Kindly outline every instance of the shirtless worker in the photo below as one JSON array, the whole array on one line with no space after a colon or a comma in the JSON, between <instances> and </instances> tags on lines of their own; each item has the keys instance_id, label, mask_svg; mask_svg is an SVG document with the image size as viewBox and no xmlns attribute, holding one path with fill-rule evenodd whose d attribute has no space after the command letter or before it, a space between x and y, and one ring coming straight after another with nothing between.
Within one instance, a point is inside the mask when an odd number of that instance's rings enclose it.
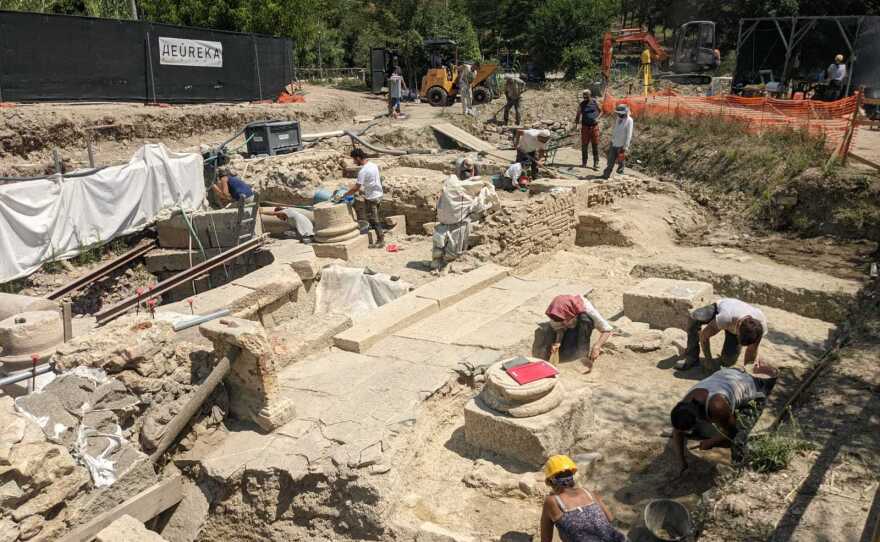
<instances>
[{"instance_id":1,"label":"shirtless worker","mask_svg":"<svg viewBox=\"0 0 880 542\"><path fill-rule=\"evenodd\" d=\"M760 342L767 332L767 319L761 310L737 299L723 298L714 303L694 310L689 314L688 336L685 357L676 364L677 369L684 370L696 365L700 360L699 356L701 347L704 355L703 367L707 374L719 369L718 364L728 367L735 365L738 360L742 345L746 347L744 358L744 365L754 363L757 359ZM710 338L722 331L726 334L720 358L716 362L711 353Z\"/></svg>"},{"instance_id":2,"label":"shirtless worker","mask_svg":"<svg viewBox=\"0 0 880 542\"><path fill-rule=\"evenodd\" d=\"M718 447L731 448L731 460L737 463L742 461L749 433L757 421L776 382L777 372L775 368L757 363L752 375L738 369L724 368L699 382L676 404L671 413L673 447L680 464L679 477L688 468L686 443L688 439L700 440L699 450L708 450Z\"/></svg>"}]
</instances>

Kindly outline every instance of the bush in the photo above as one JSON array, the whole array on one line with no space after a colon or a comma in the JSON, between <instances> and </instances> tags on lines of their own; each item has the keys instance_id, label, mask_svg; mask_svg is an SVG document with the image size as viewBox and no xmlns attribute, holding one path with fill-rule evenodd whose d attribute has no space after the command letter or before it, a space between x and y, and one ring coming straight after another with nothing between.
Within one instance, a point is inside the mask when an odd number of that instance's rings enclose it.
<instances>
[{"instance_id":1,"label":"bush","mask_svg":"<svg viewBox=\"0 0 880 542\"><path fill-rule=\"evenodd\" d=\"M811 445L803 439L799 425L792 419L791 423L780 427L772 433L764 433L752 436L748 441L745 459L746 466L759 473L775 472L787 468L795 454L811 449Z\"/></svg>"}]
</instances>

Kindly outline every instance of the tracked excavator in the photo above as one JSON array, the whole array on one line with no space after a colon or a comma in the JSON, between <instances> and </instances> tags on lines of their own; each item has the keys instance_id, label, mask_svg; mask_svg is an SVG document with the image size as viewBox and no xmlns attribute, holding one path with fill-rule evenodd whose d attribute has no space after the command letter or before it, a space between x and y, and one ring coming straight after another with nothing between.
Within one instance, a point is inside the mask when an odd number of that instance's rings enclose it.
<instances>
[{"instance_id":1,"label":"tracked excavator","mask_svg":"<svg viewBox=\"0 0 880 542\"><path fill-rule=\"evenodd\" d=\"M651 51L652 60L658 62L661 67L667 67L669 71L661 71L654 74L654 80L667 80L682 84L710 84L711 76L701 73L716 68L719 61L716 51L715 23L710 21L691 21L682 25L676 35L675 47L671 54L657 41L654 35L640 28L632 28L606 32L603 39L602 73L606 86L610 81L613 49L615 45L631 43L641 43Z\"/></svg>"}]
</instances>

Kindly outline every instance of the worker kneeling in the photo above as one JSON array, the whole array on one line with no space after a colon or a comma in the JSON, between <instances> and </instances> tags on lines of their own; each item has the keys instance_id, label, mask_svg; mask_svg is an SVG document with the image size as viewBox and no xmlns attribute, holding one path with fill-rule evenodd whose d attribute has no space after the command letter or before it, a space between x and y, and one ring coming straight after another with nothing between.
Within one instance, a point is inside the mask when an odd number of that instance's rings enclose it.
<instances>
[{"instance_id":1,"label":"worker kneeling","mask_svg":"<svg viewBox=\"0 0 880 542\"><path fill-rule=\"evenodd\" d=\"M559 295L552 300L545 313L550 320L549 327L551 336L544 339L546 345L547 338L551 338L550 344L545 351L536 355L546 355L551 362L558 360L565 361L581 358L584 365L584 373L590 373L595 362L602 353L602 348L611 335L613 328L586 297L582 295ZM594 326L599 332L599 336L594 347L590 347L591 336ZM540 347L535 350L545 349Z\"/></svg>"},{"instance_id":2,"label":"worker kneeling","mask_svg":"<svg viewBox=\"0 0 880 542\"><path fill-rule=\"evenodd\" d=\"M672 410L671 415L673 447L680 461L681 474L688 468L686 443L688 439L700 440L699 450L707 450L717 447L731 448L731 459L737 464L743 460L748 434L756 423L766 404L766 400L776 383L777 370L767 365L756 364L753 375L737 369L724 368L696 384Z\"/></svg>"}]
</instances>

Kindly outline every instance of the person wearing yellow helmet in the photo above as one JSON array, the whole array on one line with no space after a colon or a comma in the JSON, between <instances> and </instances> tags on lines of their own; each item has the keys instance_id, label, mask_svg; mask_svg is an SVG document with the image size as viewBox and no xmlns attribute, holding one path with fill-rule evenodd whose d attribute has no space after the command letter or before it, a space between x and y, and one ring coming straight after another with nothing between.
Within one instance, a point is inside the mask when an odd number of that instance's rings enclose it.
<instances>
[{"instance_id":1,"label":"person wearing yellow helmet","mask_svg":"<svg viewBox=\"0 0 880 542\"><path fill-rule=\"evenodd\" d=\"M545 498L541 520L541 542L553 542L554 525L562 542L625 542L626 536L612 526L612 516L598 494L592 493L585 488L578 487L574 478L578 467L571 458L565 455L554 455L548 459L544 467L545 482L552 488L552 493Z\"/></svg>"}]
</instances>

